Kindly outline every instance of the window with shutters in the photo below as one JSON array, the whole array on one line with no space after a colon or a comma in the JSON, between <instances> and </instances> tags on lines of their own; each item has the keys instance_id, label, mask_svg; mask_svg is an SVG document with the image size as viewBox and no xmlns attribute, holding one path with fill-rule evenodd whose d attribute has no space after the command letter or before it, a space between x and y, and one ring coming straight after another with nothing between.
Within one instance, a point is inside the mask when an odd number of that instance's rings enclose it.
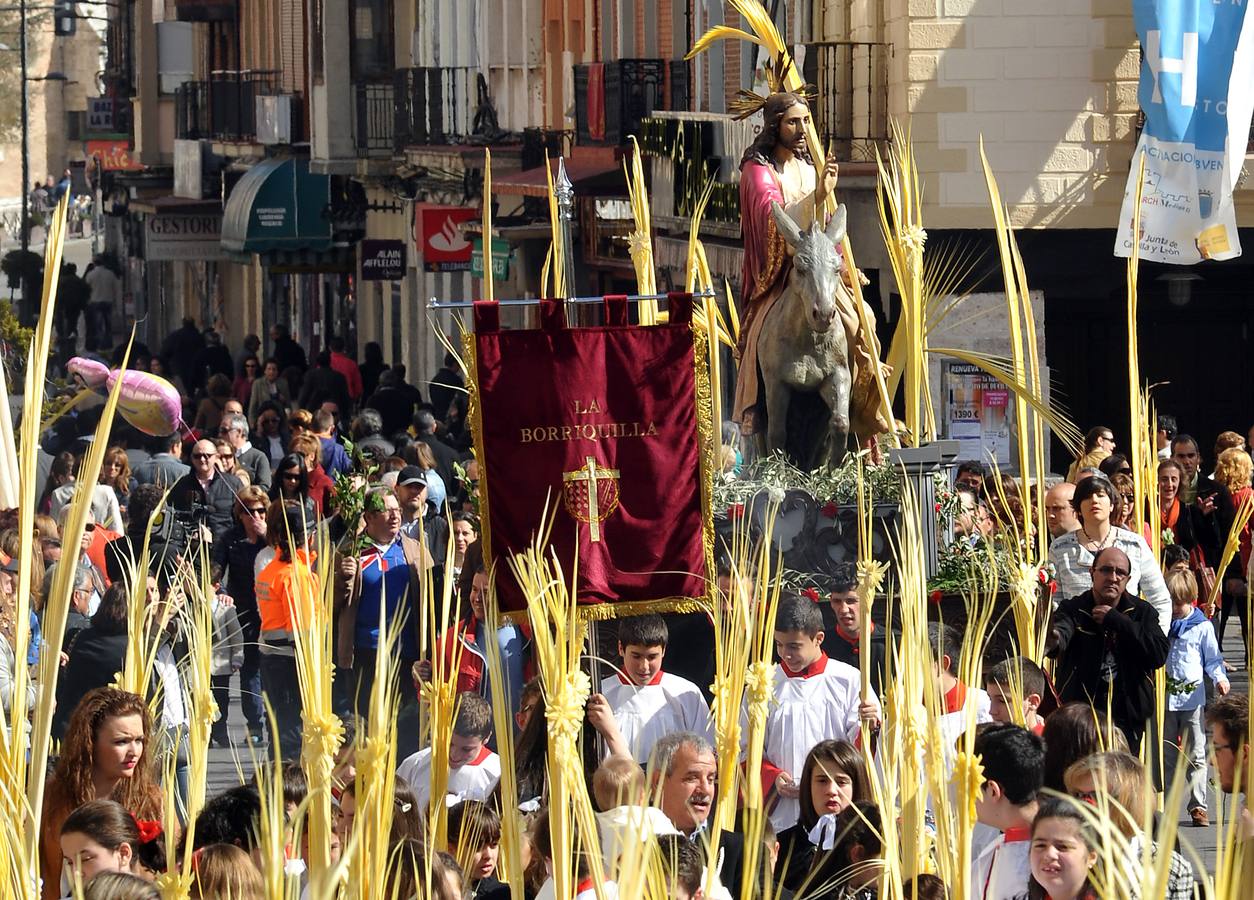
<instances>
[{"instance_id":1,"label":"window with shutters","mask_svg":"<svg viewBox=\"0 0 1254 900\"><path fill-rule=\"evenodd\" d=\"M304 0L282 0L280 11L280 69L282 74L281 89L283 93L306 95L306 62L305 7Z\"/></svg>"}]
</instances>

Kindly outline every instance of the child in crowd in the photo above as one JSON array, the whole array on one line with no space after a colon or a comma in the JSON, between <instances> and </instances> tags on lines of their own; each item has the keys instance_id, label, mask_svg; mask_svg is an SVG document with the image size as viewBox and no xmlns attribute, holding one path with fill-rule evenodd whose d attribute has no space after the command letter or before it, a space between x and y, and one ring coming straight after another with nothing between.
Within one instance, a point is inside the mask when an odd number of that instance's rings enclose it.
<instances>
[{"instance_id":1,"label":"child in crowd","mask_svg":"<svg viewBox=\"0 0 1254 900\"><path fill-rule=\"evenodd\" d=\"M883 872L881 818L879 808L869 800L851 804L836 818L833 829L825 833L821 842L817 847L815 863L796 895L821 900L876 900L878 882Z\"/></svg>"},{"instance_id":2,"label":"child in crowd","mask_svg":"<svg viewBox=\"0 0 1254 900\"><path fill-rule=\"evenodd\" d=\"M1163 547L1163 558L1162 567L1165 574L1174 571L1189 571L1189 550L1178 544L1169 544Z\"/></svg>"},{"instance_id":3,"label":"child in crowd","mask_svg":"<svg viewBox=\"0 0 1254 900\"><path fill-rule=\"evenodd\" d=\"M705 865L704 856L697 845L677 834L659 837L657 845L663 870L667 876L668 889L666 895L674 900L700 900L703 896L703 877Z\"/></svg>"},{"instance_id":4,"label":"child in crowd","mask_svg":"<svg viewBox=\"0 0 1254 900\"><path fill-rule=\"evenodd\" d=\"M1071 764L1092 754L1107 750L1128 751L1129 745L1121 730L1109 721L1104 711L1095 710L1086 703L1075 702L1062 705L1048 717L1042 736L1046 746L1044 787L1052 791L1066 793L1064 773Z\"/></svg>"},{"instance_id":5,"label":"child in crowd","mask_svg":"<svg viewBox=\"0 0 1254 900\"><path fill-rule=\"evenodd\" d=\"M958 678L960 645L957 633L953 628L934 622L928 625L929 640L934 654L933 672L942 701L940 725L945 748L953 746L955 739L966 730L968 719L968 706L974 706L976 724L993 721L990 713L991 699L984 690L966 685Z\"/></svg>"},{"instance_id":6,"label":"child in crowd","mask_svg":"<svg viewBox=\"0 0 1254 900\"><path fill-rule=\"evenodd\" d=\"M974 752L981 759L985 781L975 799L976 813L979 822L997 829L1001 834L981 851L972 864L972 894L985 900L1020 900L1026 891L1030 875L1029 849L1030 827L1036 815L1044 778L1045 749L1041 738L1018 725L1008 724L992 724L979 731L975 739Z\"/></svg>"},{"instance_id":7,"label":"child in crowd","mask_svg":"<svg viewBox=\"0 0 1254 900\"><path fill-rule=\"evenodd\" d=\"M1164 721L1165 779L1169 782L1179 764L1182 751L1187 749L1189 773L1188 809L1194 826L1205 827L1209 825L1207 803L1208 765L1203 715L1207 697L1202 675L1211 677L1219 696L1226 695L1231 688L1212 622L1196 604L1198 597L1197 583L1193 573L1186 569L1168 572L1165 580L1172 602L1172 619L1169 631L1169 647L1166 665L1167 687L1167 707Z\"/></svg>"},{"instance_id":8,"label":"child in crowd","mask_svg":"<svg viewBox=\"0 0 1254 900\"><path fill-rule=\"evenodd\" d=\"M458 707L449 748L447 795L460 800L487 800L501 778L500 757L485 745L492 732L491 708L486 700L474 693L462 692L458 699ZM425 809L430 799L432 749L426 747L404 760L397 769L397 778L409 784L418 802L419 809Z\"/></svg>"},{"instance_id":9,"label":"child in crowd","mask_svg":"<svg viewBox=\"0 0 1254 900\"><path fill-rule=\"evenodd\" d=\"M197 850L194 857L193 880L190 890L190 897L194 900L229 897L233 900L262 900L265 895L262 876L249 854L238 847L227 844L212 844Z\"/></svg>"},{"instance_id":10,"label":"child in crowd","mask_svg":"<svg viewBox=\"0 0 1254 900\"><path fill-rule=\"evenodd\" d=\"M612 675L602 681L601 692L609 704L622 737L632 758L642 765L648 762L654 743L665 734L680 731L692 731L711 738L710 710L699 688L690 681L662 670L668 642L668 627L659 615L646 615L624 619L620 622L618 650L623 662L623 671Z\"/></svg>"},{"instance_id":11,"label":"child in crowd","mask_svg":"<svg viewBox=\"0 0 1254 900\"><path fill-rule=\"evenodd\" d=\"M809 752L802 770L799 801L800 819L795 825L778 833L779 856L774 870L776 879L791 891L799 889L814 861L816 846L822 842L824 833L834 827L834 819L852 803L871 800L870 782L861 754L850 742L829 740L820 742Z\"/></svg>"},{"instance_id":12,"label":"child in crowd","mask_svg":"<svg viewBox=\"0 0 1254 900\"><path fill-rule=\"evenodd\" d=\"M535 896L537 900L556 900L556 885L553 877L554 863L548 812L547 808L540 811L532 821L530 833L532 852L538 860L543 860L546 877ZM590 864L586 854L577 851L575 861L575 900L598 900ZM618 900L618 887L611 879L603 882L601 895L605 900ZM570 865L569 860L562 860L562 865Z\"/></svg>"},{"instance_id":13,"label":"child in crowd","mask_svg":"<svg viewBox=\"0 0 1254 900\"><path fill-rule=\"evenodd\" d=\"M863 703L860 697L860 673L849 665L830 659L822 650L823 635L821 609L807 597L790 597L781 602L776 617L774 638L780 665L776 667L773 685L774 702L770 706L767 718L762 773L764 795L778 797L769 819L778 834L796 824L800 815L800 775L809 751L822 740L840 739L855 743L861 740L861 720L865 720L875 729L879 723L879 702L873 690Z\"/></svg>"},{"instance_id":14,"label":"child in crowd","mask_svg":"<svg viewBox=\"0 0 1254 900\"><path fill-rule=\"evenodd\" d=\"M985 687L990 700L989 712L992 721L1004 724L1021 724L1038 737L1044 730L1044 717L1037 714L1046 690L1045 676L1040 667L1025 657L1007 658L994 666L985 673ZM1014 714L1017 705L1022 721ZM1021 698L1016 701L1016 693Z\"/></svg>"},{"instance_id":15,"label":"child in crowd","mask_svg":"<svg viewBox=\"0 0 1254 900\"><path fill-rule=\"evenodd\" d=\"M1031 826L1029 852L1031 876L1028 892L1029 900L1095 900L1097 893L1089 877L1097 861L1098 847L1096 836L1076 802L1067 798L1051 798L1042 802Z\"/></svg>"},{"instance_id":16,"label":"child in crowd","mask_svg":"<svg viewBox=\"0 0 1254 900\"><path fill-rule=\"evenodd\" d=\"M447 822L448 852L456 858L464 874L470 897L476 900L508 900L510 893L509 887L493 877L497 867L502 829L499 815L492 807L478 800L461 801L449 810Z\"/></svg>"},{"instance_id":17,"label":"child in crowd","mask_svg":"<svg viewBox=\"0 0 1254 900\"><path fill-rule=\"evenodd\" d=\"M597 820L605 872L610 873L623 850L624 838L642 842L652 835L677 834L676 829L660 808L648 805L644 770L633 760L623 756L612 756L601 763L593 775L592 784L594 798L599 809Z\"/></svg>"},{"instance_id":18,"label":"child in crowd","mask_svg":"<svg viewBox=\"0 0 1254 900\"><path fill-rule=\"evenodd\" d=\"M1150 857L1157 857L1160 851L1158 846L1146 832L1143 824L1152 820L1153 794L1145 768L1139 759L1129 753L1116 751L1092 754L1072 764L1065 773L1064 779L1068 792L1075 798L1096 806L1101 816L1108 819L1116 832L1125 839L1112 848L1116 859L1122 852L1122 862L1130 884L1137 884L1146 840L1151 840ZM1177 851L1171 849L1166 890L1163 900L1192 900L1194 885L1192 865Z\"/></svg>"},{"instance_id":19,"label":"child in crowd","mask_svg":"<svg viewBox=\"0 0 1254 900\"><path fill-rule=\"evenodd\" d=\"M211 727L210 746L227 747L231 746L227 726L231 677L240 671L244 660L242 630L234 604L222 594L218 594L213 601L212 625L212 689L219 716Z\"/></svg>"},{"instance_id":20,"label":"child in crowd","mask_svg":"<svg viewBox=\"0 0 1254 900\"><path fill-rule=\"evenodd\" d=\"M828 656L860 670L861 654L870 652L870 683L877 694L882 697L887 655L887 630L877 627L872 621L869 648L861 648L861 634L862 600L857 591L857 566L849 561L835 564L828 603L834 625L826 635L822 647Z\"/></svg>"},{"instance_id":21,"label":"child in crowd","mask_svg":"<svg viewBox=\"0 0 1254 900\"><path fill-rule=\"evenodd\" d=\"M904 881L903 886L903 897L907 900L949 900L949 892L944 882L939 876L925 872Z\"/></svg>"},{"instance_id":22,"label":"child in crowd","mask_svg":"<svg viewBox=\"0 0 1254 900\"><path fill-rule=\"evenodd\" d=\"M520 693L518 710L514 714L514 719L517 729L519 736L524 732L537 705L542 700L542 692L539 678L534 678L526 682Z\"/></svg>"}]
</instances>

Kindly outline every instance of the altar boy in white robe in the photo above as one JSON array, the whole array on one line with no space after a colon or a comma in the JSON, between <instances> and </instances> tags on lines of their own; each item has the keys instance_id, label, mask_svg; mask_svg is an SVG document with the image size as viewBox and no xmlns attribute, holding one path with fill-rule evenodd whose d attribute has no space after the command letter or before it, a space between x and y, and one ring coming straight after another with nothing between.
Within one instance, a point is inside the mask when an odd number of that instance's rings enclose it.
<instances>
[{"instance_id":1,"label":"altar boy in white robe","mask_svg":"<svg viewBox=\"0 0 1254 900\"><path fill-rule=\"evenodd\" d=\"M609 704L620 732L632 757L643 766L648 763L654 744L665 735L676 732L694 732L712 740L710 710L699 688L693 682L663 670L668 641L668 629L663 619L656 614L625 618L620 622L618 650L623 662L623 671L612 675L602 681L601 692Z\"/></svg>"},{"instance_id":2,"label":"altar boy in white robe","mask_svg":"<svg viewBox=\"0 0 1254 900\"><path fill-rule=\"evenodd\" d=\"M776 668L773 684L774 699L767 716L762 777L764 796L777 798L769 817L776 834L796 824L800 816L799 779L809 751L822 740L842 740L860 744L862 719L876 731L880 723L880 705L873 689L862 702L859 670L829 657L821 650L824 636L821 610L810 598L802 596L782 599L777 613L774 640L780 663Z\"/></svg>"}]
</instances>

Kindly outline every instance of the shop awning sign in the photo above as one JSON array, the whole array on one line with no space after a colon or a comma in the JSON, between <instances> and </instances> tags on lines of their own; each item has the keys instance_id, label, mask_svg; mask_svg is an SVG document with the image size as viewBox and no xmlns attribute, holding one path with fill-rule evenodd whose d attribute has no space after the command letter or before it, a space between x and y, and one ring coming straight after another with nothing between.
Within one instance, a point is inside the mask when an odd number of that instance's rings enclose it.
<instances>
[{"instance_id":1,"label":"shop awning sign","mask_svg":"<svg viewBox=\"0 0 1254 900\"><path fill-rule=\"evenodd\" d=\"M196 214L161 214L148 216L145 229L146 239L145 258L149 261L201 261L222 259L224 254L220 241L222 218L221 213L200 213Z\"/></svg>"},{"instance_id":2,"label":"shop awning sign","mask_svg":"<svg viewBox=\"0 0 1254 900\"><path fill-rule=\"evenodd\" d=\"M509 277L509 264L511 255L510 244L503 239L493 238L491 245L491 265L494 279L505 279ZM480 237L473 240L470 272L472 277L483 278L484 274L484 254L483 241Z\"/></svg>"},{"instance_id":3,"label":"shop awning sign","mask_svg":"<svg viewBox=\"0 0 1254 900\"><path fill-rule=\"evenodd\" d=\"M129 171L141 169L141 165L134 160L127 140L91 140L86 142L86 155L90 158L98 158L102 171Z\"/></svg>"},{"instance_id":4,"label":"shop awning sign","mask_svg":"<svg viewBox=\"0 0 1254 900\"><path fill-rule=\"evenodd\" d=\"M360 242L361 276L362 281L397 281L403 279L406 265L405 244L400 240L365 239Z\"/></svg>"}]
</instances>

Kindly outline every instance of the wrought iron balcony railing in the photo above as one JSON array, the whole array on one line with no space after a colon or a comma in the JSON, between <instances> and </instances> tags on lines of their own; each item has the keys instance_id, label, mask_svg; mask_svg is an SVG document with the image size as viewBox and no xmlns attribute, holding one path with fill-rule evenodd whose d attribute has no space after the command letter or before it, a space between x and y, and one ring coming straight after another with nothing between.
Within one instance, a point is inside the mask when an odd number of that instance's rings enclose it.
<instances>
[{"instance_id":1,"label":"wrought iron balcony railing","mask_svg":"<svg viewBox=\"0 0 1254 900\"><path fill-rule=\"evenodd\" d=\"M395 70L394 79L395 101L395 142L398 152L409 146L456 144L465 141L475 129L474 117L477 104L477 78L480 70L470 67L419 67Z\"/></svg>"},{"instance_id":2,"label":"wrought iron balcony railing","mask_svg":"<svg viewBox=\"0 0 1254 900\"><path fill-rule=\"evenodd\" d=\"M180 138L249 141L257 137L257 97L278 95L279 72L270 70L226 71L211 72L209 80L185 82L175 90L176 122L176 136Z\"/></svg>"},{"instance_id":3,"label":"wrought iron balcony railing","mask_svg":"<svg viewBox=\"0 0 1254 900\"><path fill-rule=\"evenodd\" d=\"M892 55L892 44L869 42L833 41L808 44L803 69L806 82L816 87L818 95L813 112L817 129L826 149L829 145L840 161L872 161L876 144L886 144L890 135L888 111L889 61Z\"/></svg>"}]
</instances>

